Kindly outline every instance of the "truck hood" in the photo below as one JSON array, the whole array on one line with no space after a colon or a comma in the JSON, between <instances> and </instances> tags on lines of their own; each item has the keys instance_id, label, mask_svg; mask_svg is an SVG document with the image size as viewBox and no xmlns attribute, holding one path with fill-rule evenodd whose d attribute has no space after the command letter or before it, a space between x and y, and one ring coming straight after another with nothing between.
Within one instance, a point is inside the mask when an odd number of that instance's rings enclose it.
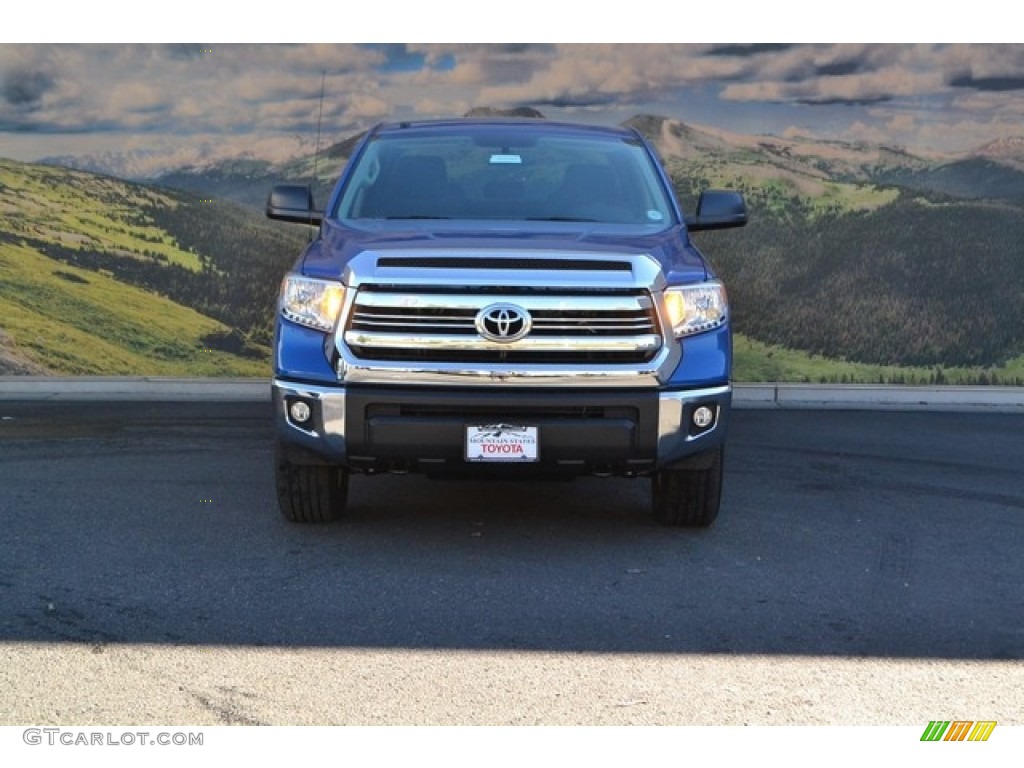
<instances>
[{"instance_id":1,"label":"truck hood","mask_svg":"<svg viewBox=\"0 0 1024 768\"><path fill-rule=\"evenodd\" d=\"M659 262L668 282L674 284L704 280L710 276L710 270L681 225L654 232L647 226L598 224L571 222L529 222L529 228L524 228L520 222L488 222L485 229L480 222L414 221L407 222L383 221L356 228L327 219L322 225L319 236L309 244L301 259L300 271L307 276L339 280L351 258L367 251L384 255L392 251L435 249L447 255L468 255L475 251L528 251L572 254L649 255Z\"/></svg>"}]
</instances>

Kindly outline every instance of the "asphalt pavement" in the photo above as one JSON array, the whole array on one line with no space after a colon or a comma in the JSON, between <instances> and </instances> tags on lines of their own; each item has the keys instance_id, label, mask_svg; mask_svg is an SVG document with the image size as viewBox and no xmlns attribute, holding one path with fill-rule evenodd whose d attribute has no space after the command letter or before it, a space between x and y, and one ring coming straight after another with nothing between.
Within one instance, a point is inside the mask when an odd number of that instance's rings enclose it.
<instances>
[{"instance_id":1,"label":"asphalt pavement","mask_svg":"<svg viewBox=\"0 0 1024 768\"><path fill-rule=\"evenodd\" d=\"M275 509L269 402L247 398L170 402L92 400L0 400L0 689L0 723L593 724L917 724L945 715L1024 724L1024 480L1024 415L1013 413L760 408L735 412L728 445L722 513L707 531L665 529L651 521L645 480L590 479L564 483L444 482L408 476L353 478L348 519L326 526L292 526Z\"/></svg>"}]
</instances>

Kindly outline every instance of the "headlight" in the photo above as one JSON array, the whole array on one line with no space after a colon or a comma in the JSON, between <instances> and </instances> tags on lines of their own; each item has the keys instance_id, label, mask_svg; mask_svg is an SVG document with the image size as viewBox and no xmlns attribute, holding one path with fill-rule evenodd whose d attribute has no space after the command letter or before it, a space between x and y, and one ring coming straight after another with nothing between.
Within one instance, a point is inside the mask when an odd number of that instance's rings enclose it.
<instances>
[{"instance_id":1,"label":"headlight","mask_svg":"<svg viewBox=\"0 0 1024 768\"><path fill-rule=\"evenodd\" d=\"M280 304L282 315L293 322L322 331L333 331L344 301L345 288L341 283L310 278L297 275L286 275L281 288Z\"/></svg>"},{"instance_id":2,"label":"headlight","mask_svg":"<svg viewBox=\"0 0 1024 768\"><path fill-rule=\"evenodd\" d=\"M663 296L665 312L677 338L691 335L718 328L725 324L728 318L728 303L724 286L719 281L710 281L705 283L678 287L666 288Z\"/></svg>"}]
</instances>

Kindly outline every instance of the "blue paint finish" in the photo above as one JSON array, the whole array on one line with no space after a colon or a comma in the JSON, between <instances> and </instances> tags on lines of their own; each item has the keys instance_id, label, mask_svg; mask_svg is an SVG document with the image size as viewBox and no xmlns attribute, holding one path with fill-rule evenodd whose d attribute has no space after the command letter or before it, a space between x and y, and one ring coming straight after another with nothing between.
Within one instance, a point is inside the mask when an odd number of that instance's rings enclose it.
<instances>
[{"instance_id":1,"label":"blue paint finish","mask_svg":"<svg viewBox=\"0 0 1024 768\"><path fill-rule=\"evenodd\" d=\"M666 384L670 388L696 388L728 384L730 377L732 358L732 342L730 328L725 327L684 339L682 360Z\"/></svg>"},{"instance_id":2,"label":"blue paint finish","mask_svg":"<svg viewBox=\"0 0 1024 768\"><path fill-rule=\"evenodd\" d=\"M274 348L274 375L297 381L324 383L337 383L337 377L332 369L325 350L327 335L321 332L301 326L279 317L278 321L275 325Z\"/></svg>"},{"instance_id":3,"label":"blue paint finish","mask_svg":"<svg viewBox=\"0 0 1024 768\"><path fill-rule=\"evenodd\" d=\"M518 251L524 248L572 253L606 253L610 255L647 254L661 263L671 285L703 281L710 275L706 264L687 236L685 227L678 225L661 230L649 226L576 222L531 222L529 231L513 222L463 221L361 221L358 226L326 218L321 228L321 236L308 246L302 261L302 274L325 279L339 279L347 262L366 250L382 253L392 250L444 245L451 250L501 250Z\"/></svg>"}]
</instances>

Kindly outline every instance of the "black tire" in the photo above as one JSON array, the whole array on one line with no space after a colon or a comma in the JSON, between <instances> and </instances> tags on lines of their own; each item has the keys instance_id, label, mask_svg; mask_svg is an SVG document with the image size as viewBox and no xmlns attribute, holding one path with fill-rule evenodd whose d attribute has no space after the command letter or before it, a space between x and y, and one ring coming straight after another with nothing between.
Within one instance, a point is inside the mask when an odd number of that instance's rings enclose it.
<instances>
[{"instance_id":1,"label":"black tire","mask_svg":"<svg viewBox=\"0 0 1024 768\"><path fill-rule=\"evenodd\" d=\"M323 523L332 522L344 514L347 503L349 472L342 467L322 465L298 465L287 461L278 449L275 456L277 494L280 509L285 518L295 523Z\"/></svg>"},{"instance_id":2,"label":"black tire","mask_svg":"<svg viewBox=\"0 0 1024 768\"><path fill-rule=\"evenodd\" d=\"M719 448L711 455L710 467L702 469L664 469L652 476L652 507L655 520L664 525L678 527L708 527L713 523L719 513L723 473L723 449Z\"/></svg>"}]
</instances>

